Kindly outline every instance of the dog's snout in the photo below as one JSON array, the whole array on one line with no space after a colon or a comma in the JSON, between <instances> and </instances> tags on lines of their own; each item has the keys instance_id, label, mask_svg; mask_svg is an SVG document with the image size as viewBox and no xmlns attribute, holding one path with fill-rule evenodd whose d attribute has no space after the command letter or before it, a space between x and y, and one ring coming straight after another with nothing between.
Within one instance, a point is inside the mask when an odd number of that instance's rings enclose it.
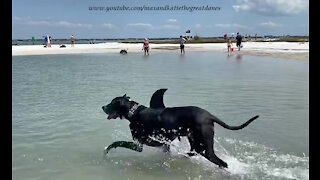
<instances>
[{"instance_id":1,"label":"dog's snout","mask_svg":"<svg viewBox=\"0 0 320 180\"><path fill-rule=\"evenodd\" d=\"M104 106L102 106L103 111L104 110Z\"/></svg>"}]
</instances>

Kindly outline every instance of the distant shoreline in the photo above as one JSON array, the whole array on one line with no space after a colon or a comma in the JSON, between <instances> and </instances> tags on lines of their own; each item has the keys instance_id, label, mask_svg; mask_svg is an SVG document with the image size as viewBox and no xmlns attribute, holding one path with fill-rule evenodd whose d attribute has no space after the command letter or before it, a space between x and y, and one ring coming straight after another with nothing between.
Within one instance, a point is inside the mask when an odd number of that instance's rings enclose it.
<instances>
[{"instance_id":1,"label":"distant shoreline","mask_svg":"<svg viewBox=\"0 0 320 180\"><path fill-rule=\"evenodd\" d=\"M30 45L12 46L12 56L35 55L60 54L69 54L92 53L119 53L121 49L127 49L129 53L139 53L143 54L142 50L142 43L125 43L112 42L108 43L84 44L75 44L75 47L73 47L69 44L65 44L67 48L61 48L57 45L53 44L51 48L44 48L43 45ZM243 42L243 47L240 51L236 50L230 54L234 55L243 55L266 56L288 59L309 60L309 42L250 42ZM188 41L185 45L186 54L189 52L214 52L227 53L227 47L226 43L188 43ZM152 52L176 52L180 55L179 45L174 43L154 43L150 42L150 56L152 56ZM234 42L232 46L236 49Z\"/></svg>"},{"instance_id":2,"label":"distant shoreline","mask_svg":"<svg viewBox=\"0 0 320 180\"><path fill-rule=\"evenodd\" d=\"M287 37L271 36L267 36L265 37L251 37L243 38L244 43L245 42L309 42L309 37L307 36L293 36ZM144 40L144 38L125 38L121 39L76 39L76 43L79 44L90 44L114 42L121 43L142 43ZM190 44L203 43L225 43L226 40L222 37L200 37L197 39L192 39L188 40L189 45ZM45 43L43 39L35 39L35 41L32 41L32 39L13 39L12 41L12 45L19 45L17 46L24 45L44 45ZM150 42L156 44L179 44L179 38L149 38ZM70 39L53 39L52 45L53 44L66 44L70 43ZM234 37L230 38L234 41L236 41Z\"/></svg>"}]
</instances>

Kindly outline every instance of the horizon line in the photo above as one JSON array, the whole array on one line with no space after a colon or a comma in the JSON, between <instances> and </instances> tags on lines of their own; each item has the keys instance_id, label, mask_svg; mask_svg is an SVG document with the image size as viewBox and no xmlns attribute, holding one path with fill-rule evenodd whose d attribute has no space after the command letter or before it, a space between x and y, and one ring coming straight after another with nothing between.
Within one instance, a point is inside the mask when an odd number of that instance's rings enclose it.
<instances>
[{"instance_id":1,"label":"horizon line","mask_svg":"<svg viewBox=\"0 0 320 180\"><path fill-rule=\"evenodd\" d=\"M77 38L75 39L82 40L121 40L134 39L138 40L139 39L145 39L145 37L131 37L127 38ZM285 36L294 37L309 37L309 35L258 35L257 37L261 38L262 37L287 37ZM148 38L149 40L152 39L179 39L179 37L158 37L154 38ZM223 36L199 36L202 38L223 38ZM32 40L32 38L12 38L12 40ZM56 40L68 40L71 38L53 38ZM42 38L36 38L35 40L44 39ZM250 37L252 38L256 37L254 35ZM241 35L244 36L244 35L245 34ZM194 37L193 35L192 37Z\"/></svg>"}]
</instances>

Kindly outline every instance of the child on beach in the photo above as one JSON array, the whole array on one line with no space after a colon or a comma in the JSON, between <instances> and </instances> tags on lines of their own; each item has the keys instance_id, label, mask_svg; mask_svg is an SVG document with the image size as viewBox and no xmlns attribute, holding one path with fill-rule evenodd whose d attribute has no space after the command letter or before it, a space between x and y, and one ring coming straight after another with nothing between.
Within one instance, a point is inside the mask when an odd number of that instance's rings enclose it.
<instances>
[{"instance_id":1,"label":"child on beach","mask_svg":"<svg viewBox=\"0 0 320 180\"><path fill-rule=\"evenodd\" d=\"M231 50L231 53L233 49L232 46L233 46L232 43L231 39L228 39L227 45L228 51L229 54Z\"/></svg>"},{"instance_id":2,"label":"child on beach","mask_svg":"<svg viewBox=\"0 0 320 180\"><path fill-rule=\"evenodd\" d=\"M149 55L149 42L147 38L145 38L145 42L144 42L142 50L144 50L144 55L147 55L145 54Z\"/></svg>"}]
</instances>

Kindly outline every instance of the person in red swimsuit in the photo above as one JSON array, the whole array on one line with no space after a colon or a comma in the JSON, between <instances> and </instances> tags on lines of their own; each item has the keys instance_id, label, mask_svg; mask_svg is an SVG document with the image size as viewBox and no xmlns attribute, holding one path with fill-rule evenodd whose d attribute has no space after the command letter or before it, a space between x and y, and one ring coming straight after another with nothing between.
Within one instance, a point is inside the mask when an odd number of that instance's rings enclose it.
<instances>
[{"instance_id":1,"label":"person in red swimsuit","mask_svg":"<svg viewBox=\"0 0 320 180\"><path fill-rule=\"evenodd\" d=\"M149 42L147 38L145 38L145 42L144 43L142 51L143 50L144 50L144 54L147 55L149 55Z\"/></svg>"}]
</instances>

